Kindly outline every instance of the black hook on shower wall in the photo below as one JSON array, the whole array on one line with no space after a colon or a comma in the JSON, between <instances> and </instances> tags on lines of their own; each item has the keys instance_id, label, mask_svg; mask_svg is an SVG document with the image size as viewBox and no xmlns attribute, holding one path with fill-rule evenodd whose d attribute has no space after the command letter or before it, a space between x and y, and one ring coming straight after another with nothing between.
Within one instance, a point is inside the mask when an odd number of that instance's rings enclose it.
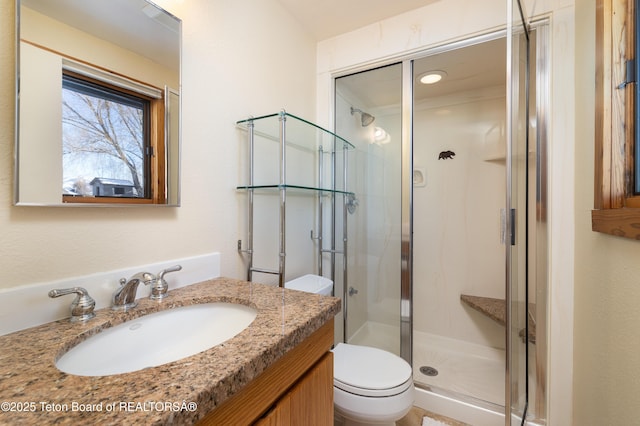
<instances>
[{"instance_id":1,"label":"black hook on shower wall","mask_svg":"<svg viewBox=\"0 0 640 426\"><path fill-rule=\"evenodd\" d=\"M440 152L438 159L439 160L454 159L452 158L456 155L455 152L448 150L446 151L444 151Z\"/></svg>"}]
</instances>

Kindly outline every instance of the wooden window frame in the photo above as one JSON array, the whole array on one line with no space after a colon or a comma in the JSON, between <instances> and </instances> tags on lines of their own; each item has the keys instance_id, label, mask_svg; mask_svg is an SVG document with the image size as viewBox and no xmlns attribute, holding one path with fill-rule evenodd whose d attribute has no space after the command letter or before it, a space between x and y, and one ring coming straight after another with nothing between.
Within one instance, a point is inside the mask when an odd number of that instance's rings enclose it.
<instances>
[{"instance_id":1,"label":"wooden window frame","mask_svg":"<svg viewBox=\"0 0 640 426\"><path fill-rule=\"evenodd\" d=\"M634 194L634 169L635 127L634 123L635 107L635 92L638 88L638 83L626 84L626 61L633 59L635 47L635 0L597 0L596 19L596 80L594 209L592 213L592 231L633 239L640 239L640 196Z\"/></svg>"}]
</instances>

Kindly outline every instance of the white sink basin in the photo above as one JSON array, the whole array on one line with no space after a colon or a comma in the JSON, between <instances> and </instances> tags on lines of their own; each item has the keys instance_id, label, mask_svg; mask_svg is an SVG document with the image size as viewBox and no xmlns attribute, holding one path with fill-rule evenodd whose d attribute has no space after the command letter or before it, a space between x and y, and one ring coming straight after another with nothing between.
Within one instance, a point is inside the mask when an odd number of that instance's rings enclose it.
<instances>
[{"instance_id":1,"label":"white sink basin","mask_svg":"<svg viewBox=\"0 0 640 426\"><path fill-rule=\"evenodd\" d=\"M224 342L237 335L252 323L257 314L256 310L245 305L219 302L193 305L171 309L143 316L104 330L82 342L65 353L56 363L56 367L66 373L83 376L103 376L131 372L172 362L198 353Z\"/></svg>"}]
</instances>

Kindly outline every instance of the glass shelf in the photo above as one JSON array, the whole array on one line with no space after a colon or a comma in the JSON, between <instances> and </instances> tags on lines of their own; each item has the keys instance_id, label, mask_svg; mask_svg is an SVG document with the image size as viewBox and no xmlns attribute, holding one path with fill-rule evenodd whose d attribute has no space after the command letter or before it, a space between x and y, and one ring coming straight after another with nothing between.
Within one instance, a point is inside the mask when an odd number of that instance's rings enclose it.
<instances>
[{"instance_id":1,"label":"glass shelf","mask_svg":"<svg viewBox=\"0 0 640 426\"><path fill-rule=\"evenodd\" d=\"M254 126L254 134L263 138L274 141L279 142L280 138L280 121L282 117L286 120L286 145L289 146L307 150L318 151L320 147L326 152L334 152L355 149L353 145L343 138L330 131L323 128L313 123L291 114L284 111L283 112L256 117L252 117L244 120L237 121L236 124L240 129L247 130L252 122Z\"/></svg>"},{"instance_id":2,"label":"glass shelf","mask_svg":"<svg viewBox=\"0 0 640 426\"><path fill-rule=\"evenodd\" d=\"M345 191L322 188L311 187L296 185L264 185L242 186L238 186L236 189L241 191L252 190L264 193L275 192L285 188L287 191L291 191L296 194L322 193L325 194L338 194L355 196L354 193Z\"/></svg>"},{"instance_id":3,"label":"glass shelf","mask_svg":"<svg viewBox=\"0 0 640 426\"><path fill-rule=\"evenodd\" d=\"M238 188L251 189L290 189L330 193L347 194L344 178L349 157L355 155L355 147L343 138L312 123L283 111L279 113L241 120L236 123L239 129L247 134L248 138L243 138L244 142L240 149L248 159L241 173L247 179L238 183ZM284 148L281 139L281 131L284 126Z\"/></svg>"}]
</instances>

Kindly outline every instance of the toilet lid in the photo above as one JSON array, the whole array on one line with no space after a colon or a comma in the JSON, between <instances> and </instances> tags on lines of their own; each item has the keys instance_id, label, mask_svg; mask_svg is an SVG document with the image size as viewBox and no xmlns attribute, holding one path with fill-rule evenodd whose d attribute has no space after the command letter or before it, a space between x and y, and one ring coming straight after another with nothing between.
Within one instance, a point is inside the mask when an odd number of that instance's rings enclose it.
<instances>
[{"instance_id":1,"label":"toilet lid","mask_svg":"<svg viewBox=\"0 0 640 426\"><path fill-rule=\"evenodd\" d=\"M340 382L350 387L366 390L389 390L403 385L411 379L412 371L410 366L406 361L392 353L379 349L371 347L340 343L333 349L334 357L334 383L340 387Z\"/></svg>"}]
</instances>

